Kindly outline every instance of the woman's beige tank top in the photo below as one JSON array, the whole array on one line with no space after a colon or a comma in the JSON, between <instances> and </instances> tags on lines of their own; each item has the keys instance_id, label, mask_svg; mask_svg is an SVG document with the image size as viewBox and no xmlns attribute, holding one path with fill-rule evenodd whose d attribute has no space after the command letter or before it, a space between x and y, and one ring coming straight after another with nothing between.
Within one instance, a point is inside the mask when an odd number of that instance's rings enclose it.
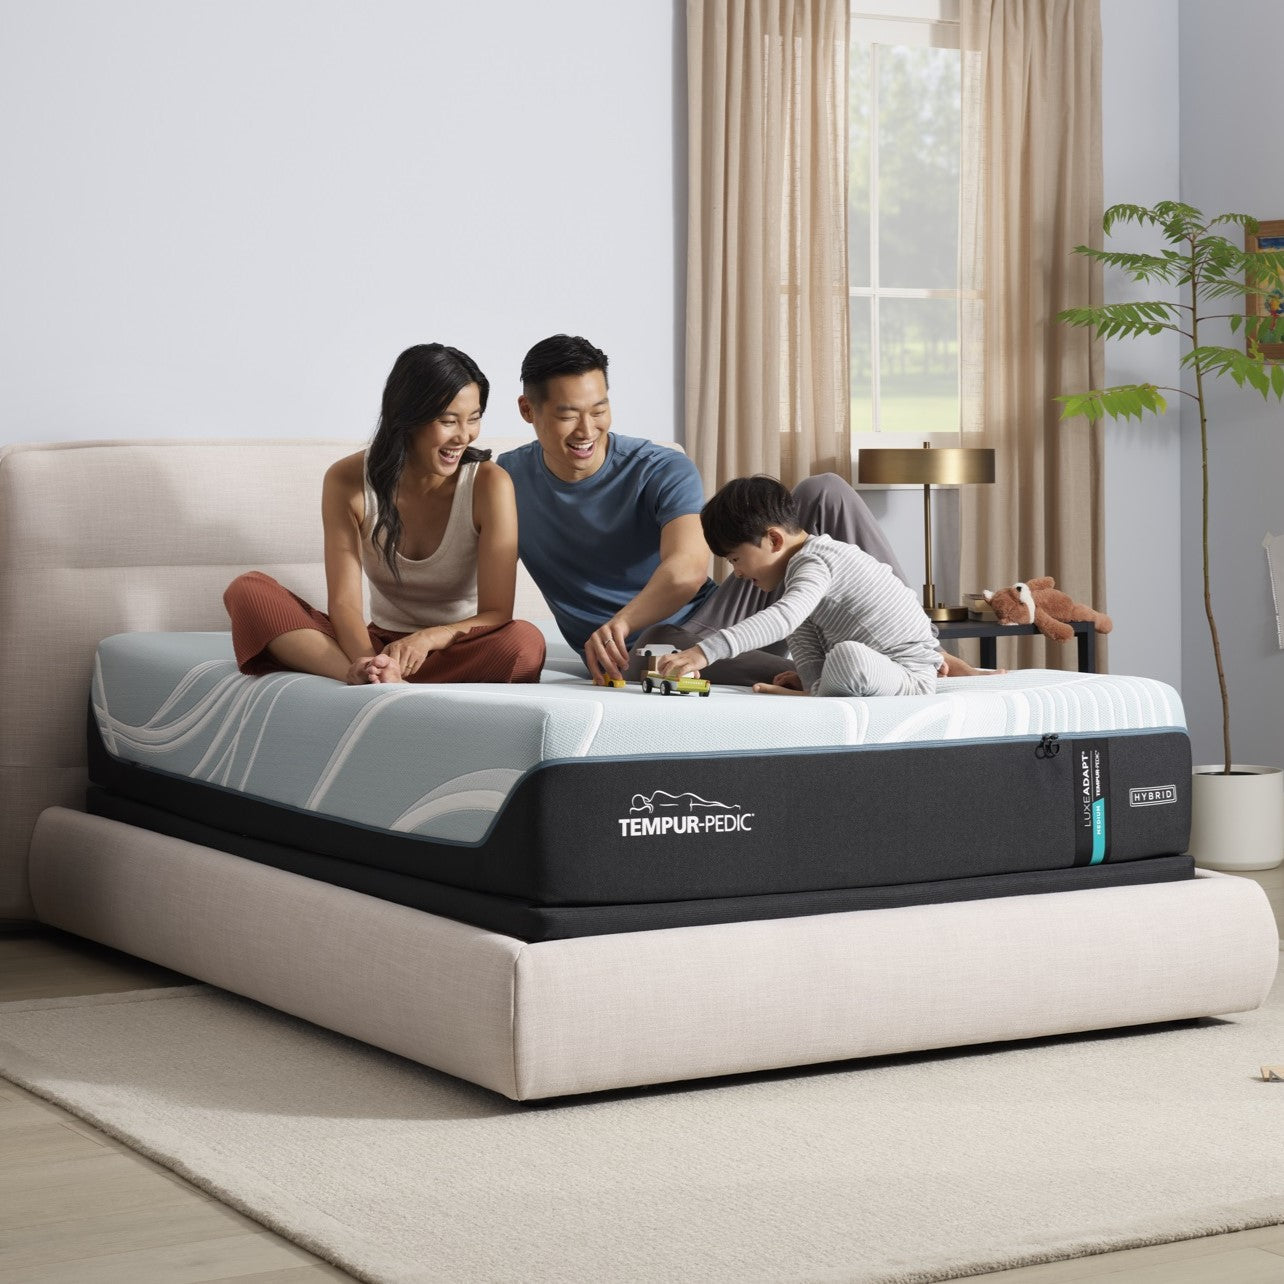
<instances>
[{"instance_id":1,"label":"woman's beige tank top","mask_svg":"<svg viewBox=\"0 0 1284 1284\"><path fill-rule=\"evenodd\" d=\"M380 549L373 543L372 534L378 514L378 504L367 477L364 485L365 511L361 529L361 554L363 569L370 587L370 610L372 623L390 631L407 633L436 624L452 623L477 614L477 570L479 534L473 522L473 489L479 462L461 464L447 526L437 549L427 558L414 560L395 555L402 579L395 579Z\"/></svg>"}]
</instances>

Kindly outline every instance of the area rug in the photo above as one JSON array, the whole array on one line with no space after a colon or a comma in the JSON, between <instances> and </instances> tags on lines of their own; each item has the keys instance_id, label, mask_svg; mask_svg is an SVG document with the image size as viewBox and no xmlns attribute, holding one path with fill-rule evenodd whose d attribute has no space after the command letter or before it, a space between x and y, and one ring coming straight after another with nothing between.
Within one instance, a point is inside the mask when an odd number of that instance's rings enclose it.
<instances>
[{"instance_id":1,"label":"area rug","mask_svg":"<svg viewBox=\"0 0 1284 1284\"><path fill-rule=\"evenodd\" d=\"M205 986L0 1005L0 1074L66 1108L316 1254L369 1281L866 1281L924 1281L1284 1221L1284 1084L1262 1081L1260 1066L1284 1061L1284 995L1278 985L1268 1005L1255 1013L1090 1036L1074 1036L522 1105Z\"/></svg>"}]
</instances>

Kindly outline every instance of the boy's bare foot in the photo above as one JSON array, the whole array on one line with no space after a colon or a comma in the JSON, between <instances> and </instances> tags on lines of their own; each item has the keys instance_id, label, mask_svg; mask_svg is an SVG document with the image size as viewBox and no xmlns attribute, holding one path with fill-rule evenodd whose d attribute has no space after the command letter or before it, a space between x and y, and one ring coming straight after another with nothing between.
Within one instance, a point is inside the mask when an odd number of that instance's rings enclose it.
<instances>
[{"instance_id":1,"label":"boy's bare foot","mask_svg":"<svg viewBox=\"0 0 1284 1284\"><path fill-rule=\"evenodd\" d=\"M975 667L958 657L944 652L940 652L944 667L938 671L938 676L953 677L984 676L999 675L1007 673L1007 668L984 669Z\"/></svg>"},{"instance_id":2,"label":"boy's bare foot","mask_svg":"<svg viewBox=\"0 0 1284 1284\"><path fill-rule=\"evenodd\" d=\"M809 694L797 688L773 683L758 682L753 684L752 689L754 693L776 695L801 696Z\"/></svg>"}]
</instances>

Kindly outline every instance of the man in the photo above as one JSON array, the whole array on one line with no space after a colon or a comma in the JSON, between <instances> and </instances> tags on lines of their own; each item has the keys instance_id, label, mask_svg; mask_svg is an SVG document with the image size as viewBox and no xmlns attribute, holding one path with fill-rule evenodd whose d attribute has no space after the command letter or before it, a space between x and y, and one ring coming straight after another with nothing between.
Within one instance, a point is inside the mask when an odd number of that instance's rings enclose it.
<instances>
[{"instance_id":1,"label":"man","mask_svg":"<svg viewBox=\"0 0 1284 1284\"><path fill-rule=\"evenodd\" d=\"M567 643L581 652L592 677L625 677L631 650L649 643L683 649L765 607L773 597L732 576L718 587L708 576L709 553L700 524L704 487L693 462L686 455L648 440L611 433L606 354L582 337L558 334L533 345L522 364L519 413L535 430L536 441L500 455L497 461L514 478L519 518L519 556L544 596ZM803 529L859 546L905 578L874 517L854 490L834 474L805 479L795 490ZM783 645L766 651L752 651L709 667L711 681L743 685L770 681L785 665ZM954 659L952 672L967 671Z\"/></svg>"}]
</instances>

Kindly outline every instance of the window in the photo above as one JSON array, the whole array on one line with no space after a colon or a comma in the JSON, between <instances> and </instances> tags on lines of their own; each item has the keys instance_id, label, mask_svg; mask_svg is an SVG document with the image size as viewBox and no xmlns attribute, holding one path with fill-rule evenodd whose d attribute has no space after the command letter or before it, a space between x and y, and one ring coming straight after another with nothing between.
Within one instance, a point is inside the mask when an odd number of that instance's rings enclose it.
<instances>
[{"instance_id":1,"label":"window","mask_svg":"<svg viewBox=\"0 0 1284 1284\"><path fill-rule=\"evenodd\" d=\"M919 438L959 432L958 275L961 72L957 0L855 0L852 14L849 71L849 139L848 234L852 432L856 436L903 434Z\"/></svg>"}]
</instances>

